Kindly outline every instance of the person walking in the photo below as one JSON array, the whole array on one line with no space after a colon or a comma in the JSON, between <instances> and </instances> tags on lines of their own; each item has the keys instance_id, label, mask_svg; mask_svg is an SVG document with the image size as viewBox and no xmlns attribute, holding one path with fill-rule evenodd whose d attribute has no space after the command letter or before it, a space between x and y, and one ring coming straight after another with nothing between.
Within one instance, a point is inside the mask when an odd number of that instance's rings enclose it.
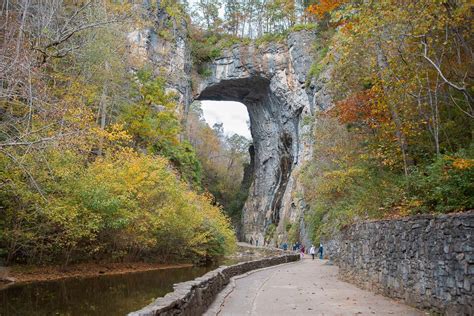
<instances>
[{"instance_id":1,"label":"person walking","mask_svg":"<svg viewBox=\"0 0 474 316\"><path fill-rule=\"evenodd\" d=\"M301 245L300 250L300 254L302 260L304 257L305 252L305 248L304 245Z\"/></svg>"},{"instance_id":2,"label":"person walking","mask_svg":"<svg viewBox=\"0 0 474 316\"><path fill-rule=\"evenodd\" d=\"M313 261L315 258L315 254L316 252L315 247L316 246L312 245L309 251L310 255L311 253L312 259Z\"/></svg>"},{"instance_id":3,"label":"person walking","mask_svg":"<svg viewBox=\"0 0 474 316\"><path fill-rule=\"evenodd\" d=\"M323 246L321 242L318 250L318 254L320 254L320 259L323 259Z\"/></svg>"}]
</instances>

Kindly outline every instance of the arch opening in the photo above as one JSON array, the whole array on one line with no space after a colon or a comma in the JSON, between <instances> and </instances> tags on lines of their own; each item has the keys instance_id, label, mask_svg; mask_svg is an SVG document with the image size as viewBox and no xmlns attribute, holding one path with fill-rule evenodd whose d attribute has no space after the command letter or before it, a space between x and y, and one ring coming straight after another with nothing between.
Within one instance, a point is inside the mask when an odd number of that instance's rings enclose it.
<instances>
[{"instance_id":1,"label":"arch opening","mask_svg":"<svg viewBox=\"0 0 474 316\"><path fill-rule=\"evenodd\" d=\"M225 137L230 137L235 134L247 138L250 142L252 138L250 131L250 122L247 107L242 103L234 101L225 101L201 100L200 103L204 118L207 124L212 127L216 124L222 124L223 126Z\"/></svg>"}]
</instances>

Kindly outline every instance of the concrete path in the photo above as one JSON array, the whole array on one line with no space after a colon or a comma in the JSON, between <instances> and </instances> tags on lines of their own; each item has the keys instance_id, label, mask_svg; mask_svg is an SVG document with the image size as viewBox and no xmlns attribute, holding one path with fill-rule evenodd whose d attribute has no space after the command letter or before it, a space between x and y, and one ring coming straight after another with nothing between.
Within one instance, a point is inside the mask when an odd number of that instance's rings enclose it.
<instances>
[{"instance_id":1,"label":"concrete path","mask_svg":"<svg viewBox=\"0 0 474 316\"><path fill-rule=\"evenodd\" d=\"M236 277L216 299L205 315L263 315L368 315L426 315L425 313L390 299L360 289L350 284L337 279L337 266L327 265L325 260L305 258L299 262L286 264L259 270L240 277Z\"/></svg>"}]
</instances>

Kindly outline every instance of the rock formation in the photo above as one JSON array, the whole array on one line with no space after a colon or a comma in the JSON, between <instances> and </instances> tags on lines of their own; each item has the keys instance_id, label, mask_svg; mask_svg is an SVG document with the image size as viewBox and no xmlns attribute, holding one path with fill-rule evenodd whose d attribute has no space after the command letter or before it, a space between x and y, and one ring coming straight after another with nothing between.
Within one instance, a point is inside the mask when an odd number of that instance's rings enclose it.
<instances>
[{"instance_id":1,"label":"rock formation","mask_svg":"<svg viewBox=\"0 0 474 316\"><path fill-rule=\"evenodd\" d=\"M191 65L190 50L185 32L185 27L177 26L172 40L160 38L156 29L167 16L158 14L156 28L132 32L129 36L131 56L147 61L153 65L156 75L165 75L168 80L169 88L177 92L183 105L184 113L193 100L225 100L242 102L248 108L254 145L253 176L248 199L243 210L241 239L250 242L258 241L261 246L265 240L275 243L281 242L286 234L286 223L295 223L299 226L305 206L296 175L304 160L311 154L311 144L304 134L309 132L309 125L304 125L305 117L313 115L316 110L327 107L329 102L324 86L324 80L312 81L308 88L307 77L312 61L311 49L316 37L315 32L305 31L295 32L288 36L286 43L269 43L258 46L254 45L236 45L224 51L221 56L207 65L210 76L193 83L195 92L191 96ZM276 234L268 235L273 230Z\"/></svg>"},{"instance_id":2,"label":"rock formation","mask_svg":"<svg viewBox=\"0 0 474 316\"><path fill-rule=\"evenodd\" d=\"M144 18L154 21L153 26L144 29L140 28L131 30L127 37L129 62L132 66L132 71L145 67L151 68L155 75L166 78L168 90L176 93L183 110L187 110L192 100L191 77L192 65L191 50L187 30L187 26L184 20L178 21L174 18L170 17L159 5L155 12L146 0L144 5L150 14ZM159 32L164 29L170 32L168 36L164 36ZM174 26L169 31L169 25Z\"/></svg>"},{"instance_id":3,"label":"rock formation","mask_svg":"<svg viewBox=\"0 0 474 316\"><path fill-rule=\"evenodd\" d=\"M237 45L223 52L222 56L207 65L212 75L201 81L195 98L206 100L224 100L241 102L248 107L251 131L255 148L253 183L250 188L249 196L243 211L241 238L246 241L257 240L261 246L265 238L265 232L272 224L277 226L277 233L284 233L283 218L297 220L305 205L295 193L298 189L295 177L295 173L310 151L310 146L301 135L305 133L304 117L311 115L312 96L306 92L306 74L312 63L310 48L315 39L315 35L307 30L289 35L287 43L269 43L260 47Z\"/></svg>"}]
</instances>

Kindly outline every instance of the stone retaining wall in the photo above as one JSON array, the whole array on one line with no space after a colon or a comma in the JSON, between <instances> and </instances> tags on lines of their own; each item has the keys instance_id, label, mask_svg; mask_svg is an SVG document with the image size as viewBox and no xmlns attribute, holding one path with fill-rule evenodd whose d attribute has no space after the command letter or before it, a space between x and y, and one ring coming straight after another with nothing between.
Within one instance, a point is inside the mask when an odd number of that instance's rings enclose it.
<instances>
[{"instance_id":1,"label":"stone retaining wall","mask_svg":"<svg viewBox=\"0 0 474 316\"><path fill-rule=\"evenodd\" d=\"M329 256L339 267L340 277L363 288L394 298L403 300L410 305L449 315L474 315L474 298L473 294L474 284L474 211L466 213L436 216L426 215L396 220L387 220L359 223L342 230L339 236L330 242L326 249Z\"/></svg>"},{"instance_id":2,"label":"stone retaining wall","mask_svg":"<svg viewBox=\"0 0 474 316\"><path fill-rule=\"evenodd\" d=\"M230 266L223 266L191 281L179 283L174 286L174 291L161 298L159 298L151 304L138 311L127 314L130 316L142 316L161 315L165 316L172 315L199 315L205 312L211 304L217 295L229 282L232 277L257 269L299 260L299 254L286 254L279 256L241 263Z\"/></svg>"}]
</instances>

